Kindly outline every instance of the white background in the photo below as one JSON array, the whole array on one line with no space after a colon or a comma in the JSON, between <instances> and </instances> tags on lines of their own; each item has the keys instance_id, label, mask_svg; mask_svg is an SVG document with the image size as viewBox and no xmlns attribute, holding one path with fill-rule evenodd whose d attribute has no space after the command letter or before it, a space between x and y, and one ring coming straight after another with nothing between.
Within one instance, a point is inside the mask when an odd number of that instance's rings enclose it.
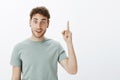
<instances>
[{"instance_id":1,"label":"white background","mask_svg":"<svg viewBox=\"0 0 120 80\"><path fill-rule=\"evenodd\" d=\"M78 72L76 75L72 75L68 74L59 64L58 76L59 74L59 80L120 80L120 4L119 6L120 2L119 0L30 0L3 0L1 1L0 2L0 80L10 80L12 71L12 68L9 63L11 55L12 50L15 44L27 38L31 35L31 32L29 26L29 13L33 7L40 6L46 6L49 10L51 14L50 25L47 31L46 36L53 39L60 41L60 42L67 51L65 44L65 43L62 37L61 32L62 30L66 29L66 23L68 19L70 22L70 28L73 34L73 41L76 54L78 63Z\"/></svg>"}]
</instances>

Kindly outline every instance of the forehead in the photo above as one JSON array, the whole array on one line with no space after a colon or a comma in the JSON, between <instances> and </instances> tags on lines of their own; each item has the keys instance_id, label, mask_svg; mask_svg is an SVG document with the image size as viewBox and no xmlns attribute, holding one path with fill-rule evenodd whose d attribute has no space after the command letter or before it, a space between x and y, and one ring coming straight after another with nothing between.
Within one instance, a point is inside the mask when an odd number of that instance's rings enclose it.
<instances>
[{"instance_id":1,"label":"forehead","mask_svg":"<svg viewBox=\"0 0 120 80\"><path fill-rule=\"evenodd\" d=\"M40 14L35 14L32 16L32 20L47 20L47 17L44 16Z\"/></svg>"}]
</instances>

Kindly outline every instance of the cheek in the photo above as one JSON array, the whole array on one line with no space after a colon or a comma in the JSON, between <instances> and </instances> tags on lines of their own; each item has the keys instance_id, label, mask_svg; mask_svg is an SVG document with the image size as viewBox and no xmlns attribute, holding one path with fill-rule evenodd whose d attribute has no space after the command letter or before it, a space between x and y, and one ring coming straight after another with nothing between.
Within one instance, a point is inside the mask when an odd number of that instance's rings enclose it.
<instances>
[{"instance_id":1,"label":"cheek","mask_svg":"<svg viewBox=\"0 0 120 80\"><path fill-rule=\"evenodd\" d=\"M30 26L32 29L36 28L36 25L35 24L31 24Z\"/></svg>"},{"instance_id":2,"label":"cheek","mask_svg":"<svg viewBox=\"0 0 120 80\"><path fill-rule=\"evenodd\" d=\"M30 30L34 30L37 29L33 26L29 27L32 29Z\"/></svg>"},{"instance_id":3,"label":"cheek","mask_svg":"<svg viewBox=\"0 0 120 80\"><path fill-rule=\"evenodd\" d=\"M47 30L47 27L46 27L42 30Z\"/></svg>"},{"instance_id":4,"label":"cheek","mask_svg":"<svg viewBox=\"0 0 120 80\"><path fill-rule=\"evenodd\" d=\"M31 22L30 25L31 27L35 27L37 25L35 23Z\"/></svg>"},{"instance_id":5,"label":"cheek","mask_svg":"<svg viewBox=\"0 0 120 80\"><path fill-rule=\"evenodd\" d=\"M34 28L37 26L35 24L31 24L31 27Z\"/></svg>"}]
</instances>

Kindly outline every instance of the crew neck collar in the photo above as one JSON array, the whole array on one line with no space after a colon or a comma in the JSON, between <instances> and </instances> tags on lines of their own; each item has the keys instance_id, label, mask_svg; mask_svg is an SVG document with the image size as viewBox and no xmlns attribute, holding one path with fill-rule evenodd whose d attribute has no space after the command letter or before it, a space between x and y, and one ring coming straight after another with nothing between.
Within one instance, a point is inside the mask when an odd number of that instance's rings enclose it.
<instances>
[{"instance_id":1,"label":"crew neck collar","mask_svg":"<svg viewBox=\"0 0 120 80\"><path fill-rule=\"evenodd\" d=\"M46 41L47 39L45 36L44 39L40 41L35 41L29 38L28 39L27 38L28 42L33 43L42 43Z\"/></svg>"}]
</instances>

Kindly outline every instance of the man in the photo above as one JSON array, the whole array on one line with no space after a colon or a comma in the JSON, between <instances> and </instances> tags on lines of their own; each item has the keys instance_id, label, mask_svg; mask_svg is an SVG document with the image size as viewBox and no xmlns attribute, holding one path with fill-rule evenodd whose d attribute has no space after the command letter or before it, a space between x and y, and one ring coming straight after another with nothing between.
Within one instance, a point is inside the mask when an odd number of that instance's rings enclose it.
<instances>
[{"instance_id":1,"label":"man","mask_svg":"<svg viewBox=\"0 0 120 80\"><path fill-rule=\"evenodd\" d=\"M39 7L33 8L30 14L30 20L29 22L32 33L32 36L29 38L17 44L16 45L13 50L11 59L10 63L13 67L12 68L12 80L58 80L57 73L57 62L59 62L64 69L69 73L72 74L76 74L77 72L77 63L75 54L72 41L72 34L69 29L69 22L68 24L68 28L62 32L62 34L68 48L68 57L66 56L65 51L60 44L60 43L51 39L46 38L44 35L46 31L49 26L49 20L50 16L49 12L46 7L43 6Z\"/></svg>"}]
</instances>

